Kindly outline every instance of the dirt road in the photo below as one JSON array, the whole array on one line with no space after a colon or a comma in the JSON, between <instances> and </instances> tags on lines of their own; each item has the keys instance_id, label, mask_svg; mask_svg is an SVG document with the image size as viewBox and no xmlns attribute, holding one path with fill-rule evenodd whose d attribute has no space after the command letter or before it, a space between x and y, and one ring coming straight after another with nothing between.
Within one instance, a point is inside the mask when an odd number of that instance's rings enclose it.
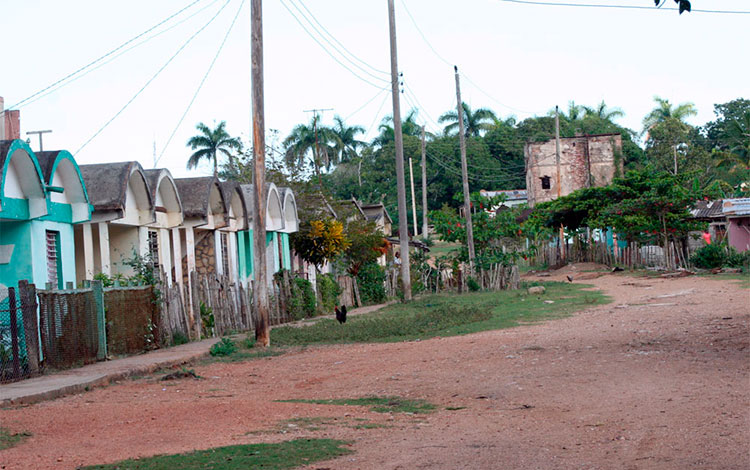
<instances>
[{"instance_id":1,"label":"dirt road","mask_svg":"<svg viewBox=\"0 0 750 470\"><path fill-rule=\"evenodd\" d=\"M142 456L241 443L278 441L299 437L329 437L350 440L354 454L308 467L338 469L748 469L750 465L750 290L741 290L735 282L695 277L666 280L609 275L585 281L613 296L613 303L546 323L465 336L404 343L312 347L282 356L234 364L213 364L195 369L205 380L186 379L170 383L144 379L28 407L0 410L0 426L34 434L21 445L0 453L0 467L7 469L60 469ZM364 408L274 402L278 399L348 398L370 395L384 395L426 399L440 406L430 415L378 414Z\"/></svg>"}]
</instances>

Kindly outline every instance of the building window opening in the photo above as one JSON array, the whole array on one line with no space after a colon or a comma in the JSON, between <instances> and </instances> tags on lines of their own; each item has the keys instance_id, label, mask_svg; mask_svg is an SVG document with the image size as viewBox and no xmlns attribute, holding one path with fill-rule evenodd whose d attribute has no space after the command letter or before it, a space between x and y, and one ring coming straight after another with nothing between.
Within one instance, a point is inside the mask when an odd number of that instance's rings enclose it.
<instances>
[{"instance_id":1,"label":"building window opening","mask_svg":"<svg viewBox=\"0 0 750 470\"><path fill-rule=\"evenodd\" d=\"M542 187L542 189L548 190L551 189L551 178L548 176L544 176L540 178Z\"/></svg>"},{"instance_id":2,"label":"building window opening","mask_svg":"<svg viewBox=\"0 0 750 470\"><path fill-rule=\"evenodd\" d=\"M46 233L46 246L47 276L48 282L54 289L63 289L63 283L62 268L60 248L60 232L47 230Z\"/></svg>"},{"instance_id":3,"label":"building window opening","mask_svg":"<svg viewBox=\"0 0 750 470\"><path fill-rule=\"evenodd\" d=\"M159 259L159 253L158 232L155 230L148 230L148 254L150 259L148 260L151 264L156 272L158 273L160 268Z\"/></svg>"},{"instance_id":4,"label":"building window opening","mask_svg":"<svg viewBox=\"0 0 750 470\"><path fill-rule=\"evenodd\" d=\"M229 264L228 233L220 233L221 253L221 258L223 273L224 275L228 276L230 275Z\"/></svg>"}]
</instances>

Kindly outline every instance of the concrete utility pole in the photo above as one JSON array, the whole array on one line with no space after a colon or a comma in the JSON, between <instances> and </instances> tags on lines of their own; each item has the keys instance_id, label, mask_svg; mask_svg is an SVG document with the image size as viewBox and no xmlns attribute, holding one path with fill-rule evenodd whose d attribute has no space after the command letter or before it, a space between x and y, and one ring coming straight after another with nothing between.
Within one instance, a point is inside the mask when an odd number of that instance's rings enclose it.
<instances>
[{"instance_id":1,"label":"concrete utility pole","mask_svg":"<svg viewBox=\"0 0 750 470\"><path fill-rule=\"evenodd\" d=\"M456 85L457 107L457 112L459 128L459 136L461 159L462 175L462 179L464 198L465 223L467 232L467 242L469 258L469 264L470 274L473 273L475 257L475 249L474 244L471 205L469 189L466 149L464 121L463 120L463 109L460 91L460 84L457 66L454 67Z\"/></svg>"},{"instance_id":2,"label":"concrete utility pole","mask_svg":"<svg viewBox=\"0 0 750 470\"><path fill-rule=\"evenodd\" d=\"M263 65L262 0L251 0L251 51L252 69L251 74L252 96L252 128L254 167L253 178L254 192L252 212L253 218L254 268L253 304L258 320L255 330L256 343L264 347L270 346L268 285L266 261L266 240L265 155L264 100Z\"/></svg>"},{"instance_id":3,"label":"concrete utility pole","mask_svg":"<svg viewBox=\"0 0 750 470\"><path fill-rule=\"evenodd\" d=\"M428 228L428 220L427 193L426 170L426 150L425 131L425 127L422 125L421 138L421 146L422 154L421 152L422 161L421 159L422 182L422 237L425 238L429 237Z\"/></svg>"},{"instance_id":4,"label":"concrete utility pole","mask_svg":"<svg viewBox=\"0 0 750 470\"><path fill-rule=\"evenodd\" d=\"M38 134L39 142L39 151L42 152L43 150L43 134L52 132L52 130L41 130L37 131L27 131L26 135L31 135Z\"/></svg>"},{"instance_id":5,"label":"concrete utility pole","mask_svg":"<svg viewBox=\"0 0 750 470\"><path fill-rule=\"evenodd\" d=\"M401 261L401 273L404 301L412 300L411 288L409 252L408 217L404 176L403 141L401 122L399 94L399 76L397 62L396 29L395 23L394 0L388 0L391 65L391 77L393 109L393 117L395 142L399 225L399 238Z\"/></svg>"},{"instance_id":6,"label":"concrete utility pole","mask_svg":"<svg viewBox=\"0 0 750 470\"><path fill-rule=\"evenodd\" d=\"M557 198L561 198L561 160L560 141L559 118L559 109L556 104L555 111L555 130L556 152L557 192ZM559 236L560 256L561 262L565 257L565 242L563 225L561 223L559 230Z\"/></svg>"},{"instance_id":7,"label":"concrete utility pole","mask_svg":"<svg viewBox=\"0 0 750 470\"><path fill-rule=\"evenodd\" d=\"M411 193L412 206L413 224L413 236L416 238L418 235L417 216L416 209L415 194L415 190L413 174L413 169L412 158L409 156L410 177Z\"/></svg>"}]
</instances>

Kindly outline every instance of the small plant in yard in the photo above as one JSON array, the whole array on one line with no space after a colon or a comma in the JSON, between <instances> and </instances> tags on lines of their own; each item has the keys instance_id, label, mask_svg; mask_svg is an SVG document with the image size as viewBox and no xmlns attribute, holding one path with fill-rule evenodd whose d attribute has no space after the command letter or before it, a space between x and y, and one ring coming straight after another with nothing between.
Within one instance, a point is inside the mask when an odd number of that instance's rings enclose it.
<instances>
[{"instance_id":1,"label":"small plant in yard","mask_svg":"<svg viewBox=\"0 0 750 470\"><path fill-rule=\"evenodd\" d=\"M201 301L199 305L199 310L201 319L202 327L202 336L207 337L213 336L215 321L212 308L208 306L203 302Z\"/></svg>"},{"instance_id":2,"label":"small plant in yard","mask_svg":"<svg viewBox=\"0 0 750 470\"><path fill-rule=\"evenodd\" d=\"M13 447L19 444L26 439L31 436L31 433L26 432L14 433L10 432L8 429L0 427L0 451L6 449Z\"/></svg>"},{"instance_id":3,"label":"small plant in yard","mask_svg":"<svg viewBox=\"0 0 750 470\"><path fill-rule=\"evenodd\" d=\"M181 332L177 331L173 333L172 340L172 346L182 345L183 344L187 344L189 341L188 337L184 334Z\"/></svg>"},{"instance_id":4,"label":"small plant in yard","mask_svg":"<svg viewBox=\"0 0 750 470\"><path fill-rule=\"evenodd\" d=\"M467 286L471 292L478 292L481 288L479 284L476 280L476 279L470 277L470 278L467 279Z\"/></svg>"},{"instance_id":5,"label":"small plant in yard","mask_svg":"<svg viewBox=\"0 0 750 470\"><path fill-rule=\"evenodd\" d=\"M224 337L217 343L211 346L210 351L210 355L215 357L219 356L223 357L232 355L237 349L236 344L230 338Z\"/></svg>"}]
</instances>

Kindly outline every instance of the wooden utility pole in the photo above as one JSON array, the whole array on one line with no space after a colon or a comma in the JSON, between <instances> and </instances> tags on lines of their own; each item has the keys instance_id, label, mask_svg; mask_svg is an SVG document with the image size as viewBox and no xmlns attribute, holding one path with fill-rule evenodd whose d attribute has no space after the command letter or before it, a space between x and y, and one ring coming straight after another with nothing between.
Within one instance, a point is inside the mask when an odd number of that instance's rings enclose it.
<instances>
[{"instance_id":1,"label":"wooden utility pole","mask_svg":"<svg viewBox=\"0 0 750 470\"><path fill-rule=\"evenodd\" d=\"M421 152L422 190L422 237L425 238L429 237L428 228L428 220L427 193L426 170L426 150L425 131L425 127L422 125L421 138Z\"/></svg>"},{"instance_id":2,"label":"wooden utility pole","mask_svg":"<svg viewBox=\"0 0 750 470\"><path fill-rule=\"evenodd\" d=\"M416 209L415 194L415 190L413 174L413 169L412 158L409 156L410 177L411 193L412 206L413 224L413 236L416 238L418 235L417 216Z\"/></svg>"},{"instance_id":3,"label":"wooden utility pole","mask_svg":"<svg viewBox=\"0 0 750 470\"><path fill-rule=\"evenodd\" d=\"M561 160L560 141L559 118L559 109L556 105L555 112L555 130L556 152L557 192L557 198L561 198ZM559 235L560 257L561 263L565 256L565 247L564 228L561 222L559 230Z\"/></svg>"},{"instance_id":4,"label":"wooden utility pole","mask_svg":"<svg viewBox=\"0 0 750 470\"><path fill-rule=\"evenodd\" d=\"M258 320L255 329L256 342L263 347L270 347L268 285L266 261L266 238L265 157L264 98L263 67L262 0L251 0L251 47L252 69L251 75L252 93L252 126L254 167L253 178L254 192L252 212L253 218L254 267L253 300L253 305Z\"/></svg>"},{"instance_id":5,"label":"wooden utility pole","mask_svg":"<svg viewBox=\"0 0 750 470\"><path fill-rule=\"evenodd\" d=\"M43 150L43 134L52 132L52 130L41 130L37 131L27 131L26 135L30 135L37 134L39 139L39 151L42 152Z\"/></svg>"},{"instance_id":6,"label":"wooden utility pole","mask_svg":"<svg viewBox=\"0 0 750 470\"><path fill-rule=\"evenodd\" d=\"M404 175L403 140L400 111L399 90L399 76L397 62L396 29L395 23L394 0L388 0L391 65L391 77L395 144L396 162L398 207L399 223L399 237L401 264L401 273L404 301L410 301L412 297L411 288L409 253L408 218Z\"/></svg>"},{"instance_id":7,"label":"wooden utility pole","mask_svg":"<svg viewBox=\"0 0 750 470\"><path fill-rule=\"evenodd\" d=\"M463 109L460 91L460 84L457 66L454 67L456 85L457 107L457 112L459 128L459 137L461 158L462 180L464 199L465 222L467 234L467 242L469 258L469 267L471 274L473 273L475 256L471 207L469 188L465 136L465 131L463 117Z\"/></svg>"}]
</instances>

